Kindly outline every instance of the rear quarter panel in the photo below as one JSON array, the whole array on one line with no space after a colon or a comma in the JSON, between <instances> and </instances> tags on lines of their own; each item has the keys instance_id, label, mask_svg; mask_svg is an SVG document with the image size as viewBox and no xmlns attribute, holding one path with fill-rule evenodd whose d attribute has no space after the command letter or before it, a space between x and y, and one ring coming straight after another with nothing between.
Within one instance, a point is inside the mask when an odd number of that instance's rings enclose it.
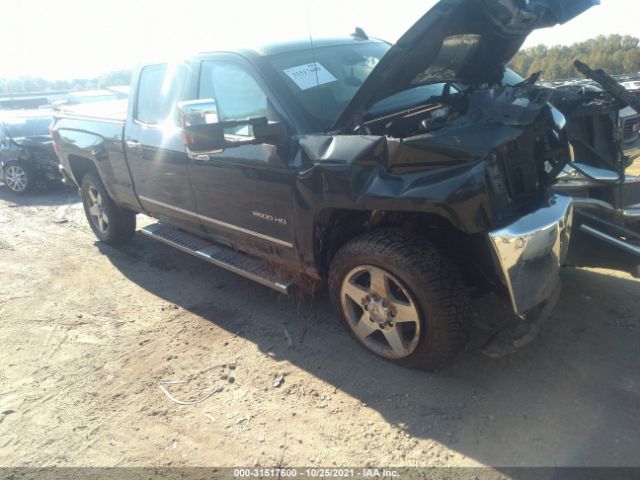
<instances>
[{"instance_id":1,"label":"rear quarter panel","mask_svg":"<svg viewBox=\"0 0 640 480\"><path fill-rule=\"evenodd\" d=\"M126 160L123 141L124 122L115 120L63 117L55 120L54 133L61 163L66 172L79 186L82 180L74 170L74 164L82 159L90 160L97 170L109 194L117 204L139 211L143 210L136 196L133 181Z\"/></svg>"}]
</instances>

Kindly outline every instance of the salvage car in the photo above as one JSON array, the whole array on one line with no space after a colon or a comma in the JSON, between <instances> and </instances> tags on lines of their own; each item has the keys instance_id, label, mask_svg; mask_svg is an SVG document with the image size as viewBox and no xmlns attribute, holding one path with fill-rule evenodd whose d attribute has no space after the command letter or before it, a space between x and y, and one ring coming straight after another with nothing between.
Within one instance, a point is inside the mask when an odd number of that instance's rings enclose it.
<instances>
[{"instance_id":1,"label":"salvage car","mask_svg":"<svg viewBox=\"0 0 640 480\"><path fill-rule=\"evenodd\" d=\"M561 3L544 0L441 0L394 45L368 38L362 30L345 39L293 42L244 50L202 53L179 63L145 64L135 73L127 110L106 113L58 113L52 132L66 177L80 189L88 222L99 240L114 245L134 237L137 212L155 217L159 222L142 229L142 234L286 294L315 290L326 285L343 324L360 345L378 356L404 366L433 370L448 363L465 345L470 325L469 298L474 293L494 292L503 297L522 326L549 313L560 289L559 272L569 246L573 214L572 197L554 189L554 183L571 159L563 114L549 103L554 92L529 81L505 82L505 66L533 30L565 22L598 3L594 0L568 0Z\"/></svg>"},{"instance_id":2,"label":"salvage car","mask_svg":"<svg viewBox=\"0 0 640 480\"><path fill-rule=\"evenodd\" d=\"M0 163L3 169L5 186L17 194L24 194L31 190L35 185L47 182L59 182L62 178L59 168L59 163L49 131L49 127L53 120L52 112L44 110L9 111L0 118Z\"/></svg>"}]
</instances>

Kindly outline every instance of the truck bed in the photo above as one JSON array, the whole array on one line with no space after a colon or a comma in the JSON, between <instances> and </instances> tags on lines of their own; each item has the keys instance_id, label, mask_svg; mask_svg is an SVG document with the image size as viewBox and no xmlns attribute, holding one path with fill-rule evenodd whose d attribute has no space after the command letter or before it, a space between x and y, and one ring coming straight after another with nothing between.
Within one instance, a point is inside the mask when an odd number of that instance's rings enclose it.
<instances>
[{"instance_id":1,"label":"truck bed","mask_svg":"<svg viewBox=\"0 0 640 480\"><path fill-rule=\"evenodd\" d=\"M120 122L124 123L126 119L128 108L128 100L117 100L113 101L101 102L69 106L59 108L56 117L77 118L82 118L96 120L104 120L114 122Z\"/></svg>"}]
</instances>

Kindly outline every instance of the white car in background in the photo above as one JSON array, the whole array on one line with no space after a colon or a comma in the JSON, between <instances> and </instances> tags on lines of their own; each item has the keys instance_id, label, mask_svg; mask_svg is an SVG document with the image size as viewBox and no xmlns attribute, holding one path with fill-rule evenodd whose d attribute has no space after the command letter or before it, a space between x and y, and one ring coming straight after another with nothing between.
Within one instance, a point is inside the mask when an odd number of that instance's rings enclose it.
<instances>
[{"instance_id":1,"label":"white car in background","mask_svg":"<svg viewBox=\"0 0 640 480\"><path fill-rule=\"evenodd\" d=\"M622 82L621 85L628 90L637 92L640 91L640 81L625 81L627 82Z\"/></svg>"}]
</instances>

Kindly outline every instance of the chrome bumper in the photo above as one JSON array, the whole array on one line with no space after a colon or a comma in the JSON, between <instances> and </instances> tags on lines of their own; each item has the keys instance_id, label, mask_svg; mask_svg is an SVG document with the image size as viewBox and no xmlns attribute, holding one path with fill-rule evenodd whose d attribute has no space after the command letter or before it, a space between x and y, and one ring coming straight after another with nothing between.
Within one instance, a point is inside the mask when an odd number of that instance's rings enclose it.
<instances>
[{"instance_id":1,"label":"chrome bumper","mask_svg":"<svg viewBox=\"0 0 640 480\"><path fill-rule=\"evenodd\" d=\"M568 251L573 217L573 205L570 197L562 195L553 195L542 208L526 216L509 226L489 234L489 239L502 273L504 283L509 293L514 311L519 315L523 315L553 296L553 290L558 287L559 271Z\"/></svg>"}]
</instances>

